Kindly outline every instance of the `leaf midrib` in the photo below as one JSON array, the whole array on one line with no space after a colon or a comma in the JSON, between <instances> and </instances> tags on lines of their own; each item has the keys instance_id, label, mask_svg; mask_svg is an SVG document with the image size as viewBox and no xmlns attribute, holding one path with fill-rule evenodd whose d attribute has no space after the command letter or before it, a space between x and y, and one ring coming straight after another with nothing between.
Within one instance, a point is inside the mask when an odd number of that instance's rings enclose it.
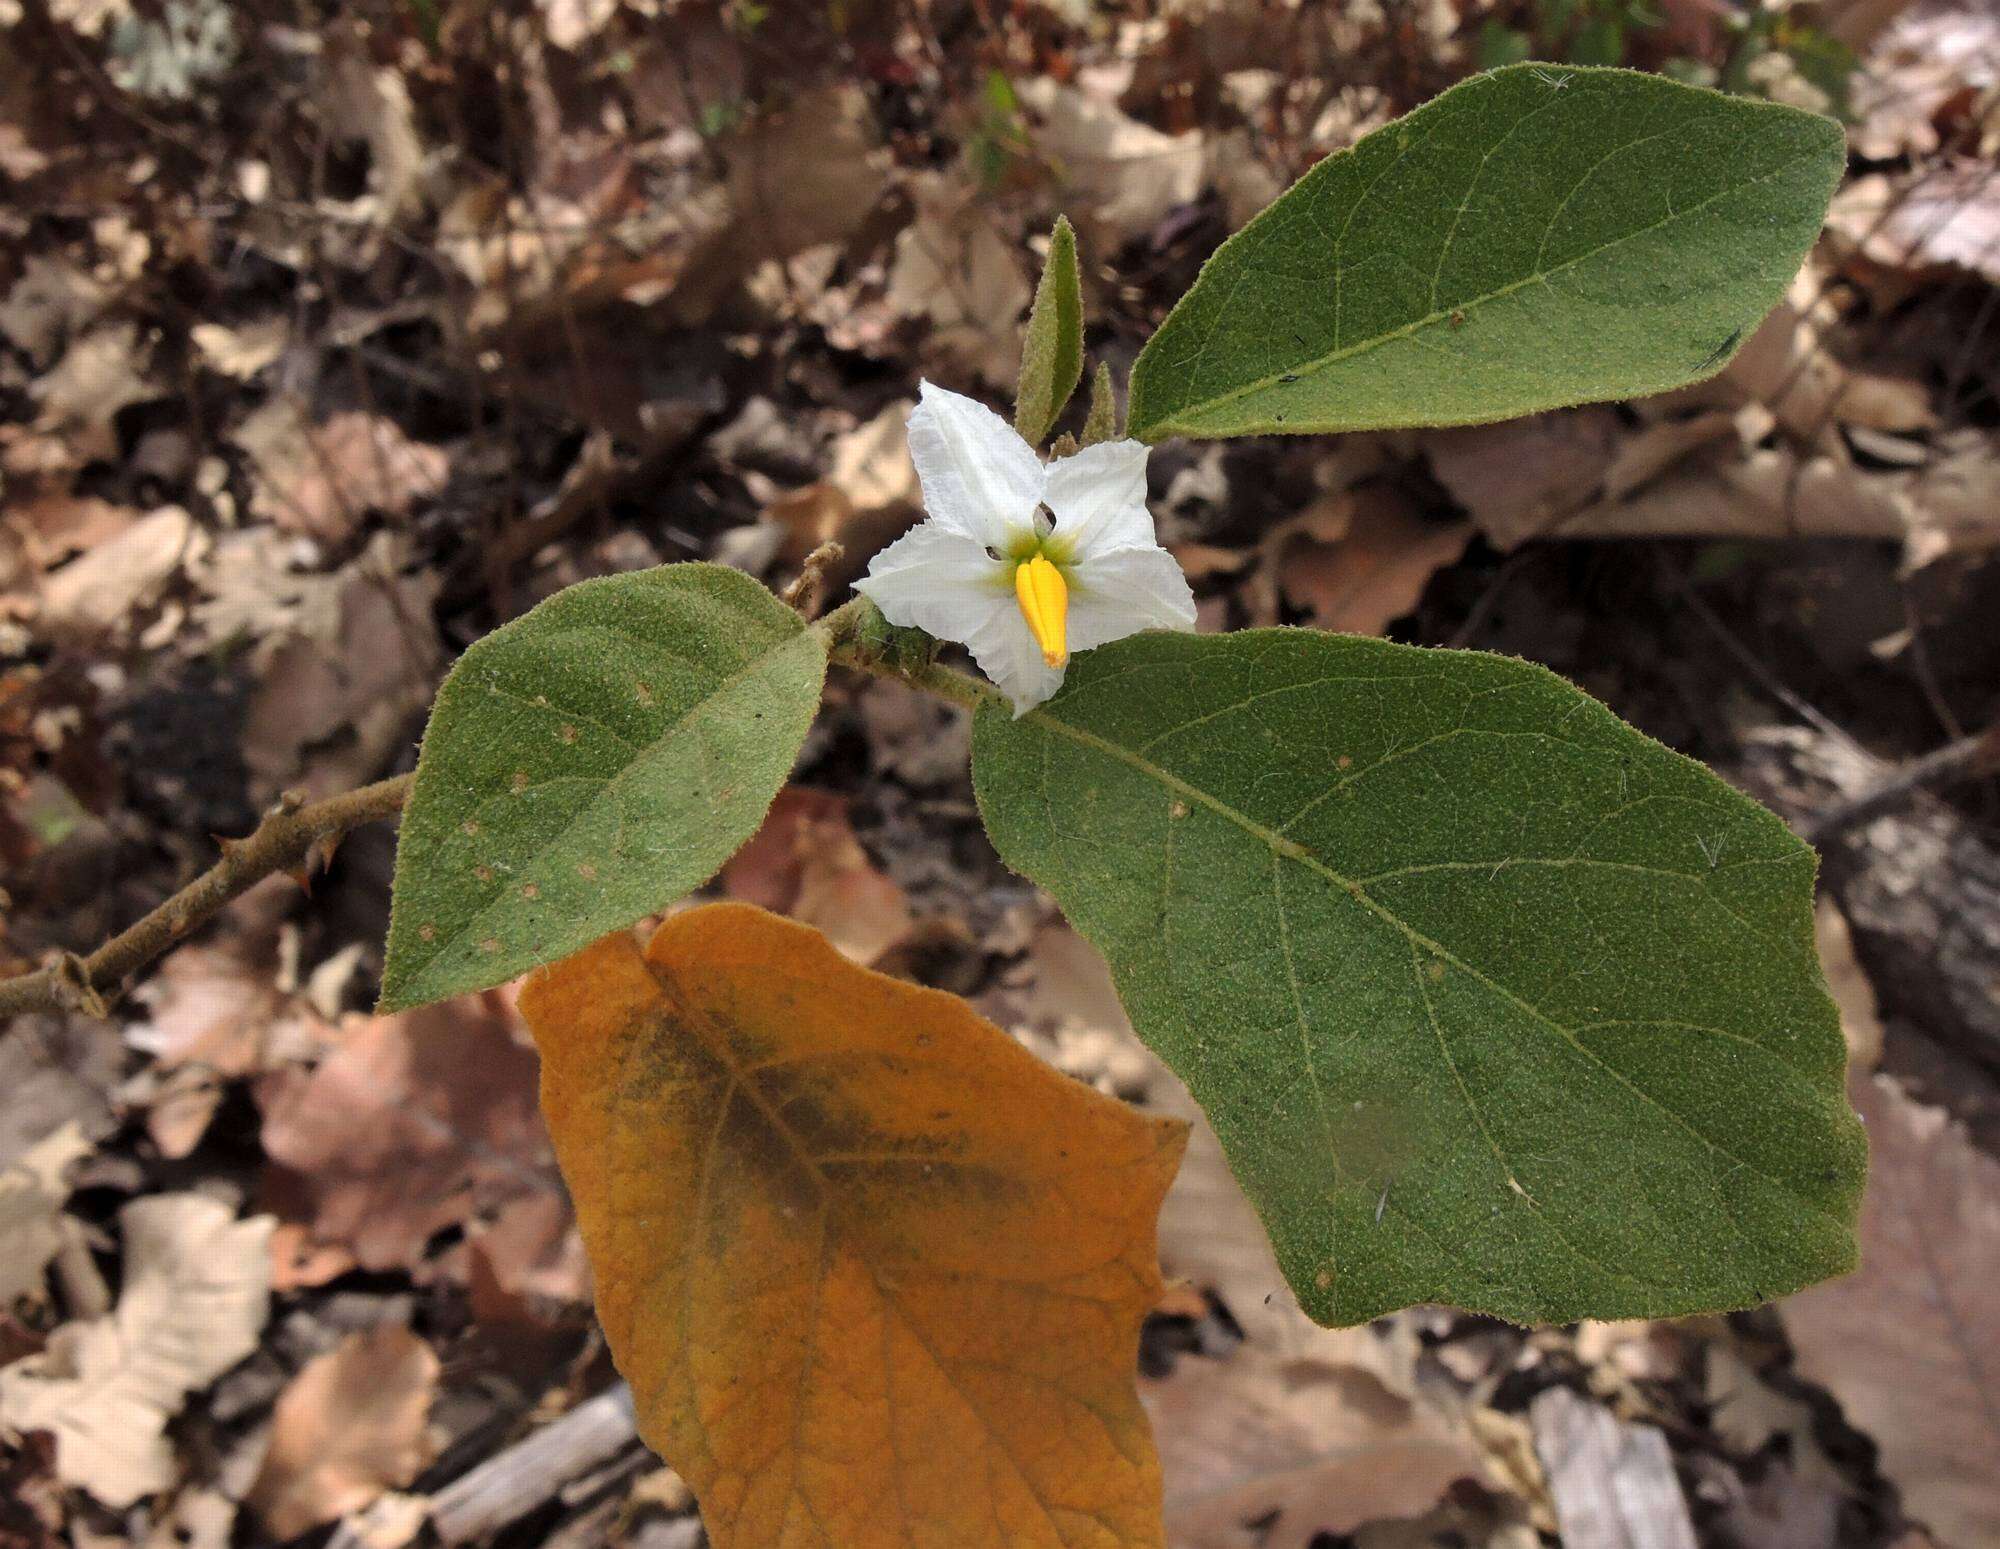
<instances>
[{"instance_id":1,"label":"leaf midrib","mask_svg":"<svg viewBox=\"0 0 2000 1549\"><path fill-rule=\"evenodd\" d=\"M1322 372L1340 362L1416 334L1449 319L1455 313L1468 314L1534 284L1545 284L1553 277L1624 244L1698 213L1715 203L1780 176L1819 152L1807 149L1781 163L1767 173L1732 186L1649 225L1625 233L1556 266L1539 270L1487 293L1433 311L1402 326L1284 368L1236 388L1183 406L1173 414L1146 427L1147 440L1183 432L1188 415L1198 412L1205 415L1282 383L1287 376L1302 378ZM1586 176L1586 181L1604 164L1601 160Z\"/></svg>"},{"instance_id":2,"label":"leaf midrib","mask_svg":"<svg viewBox=\"0 0 2000 1549\"><path fill-rule=\"evenodd\" d=\"M1409 944L1430 951L1533 1020L1557 1034L1591 1064L1669 1118L1701 1144L1771 1184L1807 1210L1846 1229L1846 1219L1827 1207L1802 1195L1797 1188L1734 1153L1695 1127L1688 1119L1620 1071L1578 1038L1576 1032L1417 928L1368 893L1361 883L1340 873L1314 851L1264 825L1237 808L1148 759L1113 742L1042 711L1034 711L1029 718L1160 783L1173 792L1203 806L1259 840L1277 854L1313 869L1348 895L1351 900L1401 934Z\"/></svg>"},{"instance_id":3,"label":"leaf midrib","mask_svg":"<svg viewBox=\"0 0 2000 1549\"><path fill-rule=\"evenodd\" d=\"M1011 1443L961 1383L915 1318L903 1308L888 1279L866 1251L866 1235L850 1224L850 1208L843 1208L841 1192L819 1164L826 1158L815 1155L761 1090L754 1076L769 1065L744 1066L729 1039L706 1010L683 995L675 981L648 957L643 964L666 1005L678 1014L681 1025L692 1028L706 1052L727 1075L715 1126L701 1163L703 1194L730 1105L740 1093L813 1179L821 1199L822 1265L836 1240L844 1241L867 1273L885 1310L893 1312L948 1386L989 1437L1047 1523L1057 1544L1071 1544ZM807 1453L798 1443L797 1425L804 1419L806 1382L817 1359L819 1307L826 1277L823 1272L815 1282L807 1335L808 1352L795 1413L791 1497L804 1503L809 1514L815 1513L811 1500L798 1485L797 1464ZM914 1544L916 1539L906 1519L905 1536ZM1071 1392L1071 1400L1091 1407L1086 1400Z\"/></svg>"}]
</instances>

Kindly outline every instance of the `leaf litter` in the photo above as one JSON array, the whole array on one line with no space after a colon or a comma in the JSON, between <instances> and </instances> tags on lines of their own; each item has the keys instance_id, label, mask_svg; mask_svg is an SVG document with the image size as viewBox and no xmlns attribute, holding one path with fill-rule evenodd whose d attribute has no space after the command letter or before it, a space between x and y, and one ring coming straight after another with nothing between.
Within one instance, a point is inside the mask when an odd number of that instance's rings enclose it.
<instances>
[{"instance_id":1,"label":"leaf litter","mask_svg":"<svg viewBox=\"0 0 2000 1549\"><path fill-rule=\"evenodd\" d=\"M900 427L920 373L997 396L1011 380L1039 242L1062 212L1081 233L1087 347L1123 371L1215 241L1310 164L1471 69L1483 11L1428 3L1392 27L1378 7L1150 6L1107 27L1073 7L1017 7L977 61L921 14L884 19L858 49L820 7L658 9L624 0L554 0L505 19L462 4L360 12L314 38L247 6L212 60L168 49L148 7L65 0L35 61L0 5L0 167L13 182L0 269L0 646L5 646L6 962L82 947L154 904L283 789L331 790L406 767L429 692L462 645L572 579L730 554L779 585L826 539L847 546L837 586L917 517ZM327 1521L364 1542L406 1544L452 1479L603 1386L577 1232L535 1109L536 1064L504 999L464 1002L424 1023L361 1016L379 972L387 838L357 832L305 894L282 878L175 954L108 1018L35 1018L0 1038L0 1202L3 1533L29 1541L265 1542ZM1665 560L1780 673L1891 759L1993 713L1994 369L1990 21L1978 7L1926 0L1853 32L1856 173L1790 301L1711 384L1666 398L1474 431L1160 450L1153 504L1197 586L1205 628L1296 622L1530 655L1572 674L1655 734L1728 762L1749 724L1782 716L1658 577ZM1877 1192L1864 1219L1881 1264L1771 1315L1533 1332L1428 1309L1336 1336L1303 1317L1202 1130L1160 1217L1166 1295L1140 1342L1175 1542L1525 1545L1570 1524L1528 1417L1547 1392L1665 1438L1696 1531L1730 1547L1977 1542L1993 1512L1975 1335L1984 1279L1954 1256L1912 1261L1917 1232L1974 1252L1992 1142L1938 1111L1977 1113L1987 1067L1935 1064L1966 1041L1888 980L1874 1025ZM744 895L828 927L855 957L963 993L1064 1070L1153 1113L1186 1113L1183 1096L1130 1035L1094 955L978 837L958 712L839 681L791 785L737 874ZM618 1473L535 1503L558 1543L645 1542L690 1510L676 1491L621 1521ZM1873 922L1828 962L1863 989L1884 942ZM1665 7L1679 49L1719 48L1696 7ZM182 1343L172 1301L214 1313ZM1830 858L1822 924L1849 884Z\"/></svg>"}]
</instances>

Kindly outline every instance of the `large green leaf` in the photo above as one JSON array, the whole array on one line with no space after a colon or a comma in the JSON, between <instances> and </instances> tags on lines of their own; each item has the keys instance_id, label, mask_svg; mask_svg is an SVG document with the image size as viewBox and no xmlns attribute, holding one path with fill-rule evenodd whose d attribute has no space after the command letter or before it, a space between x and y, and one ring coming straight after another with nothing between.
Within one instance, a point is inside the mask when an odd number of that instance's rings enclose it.
<instances>
[{"instance_id":1,"label":"large green leaf","mask_svg":"<svg viewBox=\"0 0 2000 1549\"><path fill-rule=\"evenodd\" d=\"M1844 133L1835 121L1780 105L1727 96L1636 72L1522 64L1473 78L1321 163L1219 249L1139 357L1131 376L1130 429L1141 439L1474 423L1588 401L1656 393L1714 373L1781 295L1818 231L1844 163Z\"/></svg>"},{"instance_id":2,"label":"large green leaf","mask_svg":"<svg viewBox=\"0 0 2000 1549\"><path fill-rule=\"evenodd\" d=\"M1657 1316L1751 1305L1849 1268L1866 1148L1842 1096L1843 1039L1814 954L1811 853L1774 816L1542 668L1511 659L1293 629L1212 636L1142 634L1080 657L1060 695L1018 721L992 706L975 719L974 772L982 815L1003 858L1046 888L1109 961L1132 1021L1205 1107L1303 1305L1323 1323L1353 1323L1413 1302L1442 1301L1520 1321Z\"/></svg>"},{"instance_id":3,"label":"large green leaf","mask_svg":"<svg viewBox=\"0 0 2000 1549\"><path fill-rule=\"evenodd\" d=\"M707 879L757 829L792 765L818 705L825 668L824 648L793 612L744 574L714 565L683 564L589 581L563 591L469 648L438 692L399 839L382 1003L391 1010L493 985L576 950L666 905Z\"/></svg>"}]
</instances>

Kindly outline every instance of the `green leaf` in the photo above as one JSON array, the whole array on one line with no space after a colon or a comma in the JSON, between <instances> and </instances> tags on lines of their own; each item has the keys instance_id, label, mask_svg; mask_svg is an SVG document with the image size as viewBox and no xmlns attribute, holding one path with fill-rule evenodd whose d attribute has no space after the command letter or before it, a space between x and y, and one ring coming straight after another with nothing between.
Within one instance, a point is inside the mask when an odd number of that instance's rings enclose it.
<instances>
[{"instance_id":1,"label":"green leaf","mask_svg":"<svg viewBox=\"0 0 2000 1549\"><path fill-rule=\"evenodd\" d=\"M1204 1106L1303 1306L1325 1324L1356 1323L1411 1303L1441 1301L1523 1322L1661 1316L1752 1305L1851 1268L1866 1145L1842 1094L1844 1044L1814 951L1811 853L1774 816L1542 668L1508 658L1288 629L1213 637L1147 633L1080 656L1058 696L1018 721L990 706L975 719L974 772L981 812L1003 859L1046 889L1108 960L1132 1022Z\"/></svg>"},{"instance_id":2,"label":"green leaf","mask_svg":"<svg viewBox=\"0 0 2000 1549\"><path fill-rule=\"evenodd\" d=\"M754 833L788 774L818 706L825 668L825 650L794 613L749 577L721 566L681 564L593 580L571 587L468 648L441 688L427 728L399 840L381 1005L390 1011L494 985L569 953L668 904L706 880Z\"/></svg>"},{"instance_id":3,"label":"green leaf","mask_svg":"<svg viewBox=\"0 0 2000 1549\"><path fill-rule=\"evenodd\" d=\"M1082 372L1082 298L1074 232L1066 218L1058 215L1052 234L1048 256L1036 291L1027 328L1018 383L1014 424L1018 433L1031 444L1039 446L1074 391Z\"/></svg>"},{"instance_id":4,"label":"green leaf","mask_svg":"<svg viewBox=\"0 0 2000 1549\"><path fill-rule=\"evenodd\" d=\"M1576 403L1657 393L1712 374L1783 293L1816 235L1845 162L1845 134L1833 120L1774 104L1733 98L1636 72L1523 64L1475 77L1321 163L1220 248L1141 354L1131 375L1130 433L1144 439L1477 423Z\"/></svg>"},{"instance_id":5,"label":"green leaf","mask_svg":"<svg viewBox=\"0 0 2000 1549\"><path fill-rule=\"evenodd\" d=\"M1109 366L1100 361L1093 376L1088 411L1080 443L1086 446L1114 439L1119 436L1116 399Z\"/></svg>"}]
</instances>

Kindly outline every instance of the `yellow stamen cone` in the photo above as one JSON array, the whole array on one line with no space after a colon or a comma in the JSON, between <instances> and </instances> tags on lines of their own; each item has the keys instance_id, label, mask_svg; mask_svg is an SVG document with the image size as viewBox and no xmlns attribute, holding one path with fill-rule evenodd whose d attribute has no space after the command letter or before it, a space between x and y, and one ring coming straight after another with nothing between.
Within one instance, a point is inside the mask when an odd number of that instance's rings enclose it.
<instances>
[{"instance_id":1,"label":"yellow stamen cone","mask_svg":"<svg viewBox=\"0 0 2000 1549\"><path fill-rule=\"evenodd\" d=\"M1039 553L1018 566L1015 573L1015 587L1020 610L1042 652L1045 663L1053 669L1065 666L1067 659L1066 632L1067 586L1059 569L1045 556Z\"/></svg>"}]
</instances>

